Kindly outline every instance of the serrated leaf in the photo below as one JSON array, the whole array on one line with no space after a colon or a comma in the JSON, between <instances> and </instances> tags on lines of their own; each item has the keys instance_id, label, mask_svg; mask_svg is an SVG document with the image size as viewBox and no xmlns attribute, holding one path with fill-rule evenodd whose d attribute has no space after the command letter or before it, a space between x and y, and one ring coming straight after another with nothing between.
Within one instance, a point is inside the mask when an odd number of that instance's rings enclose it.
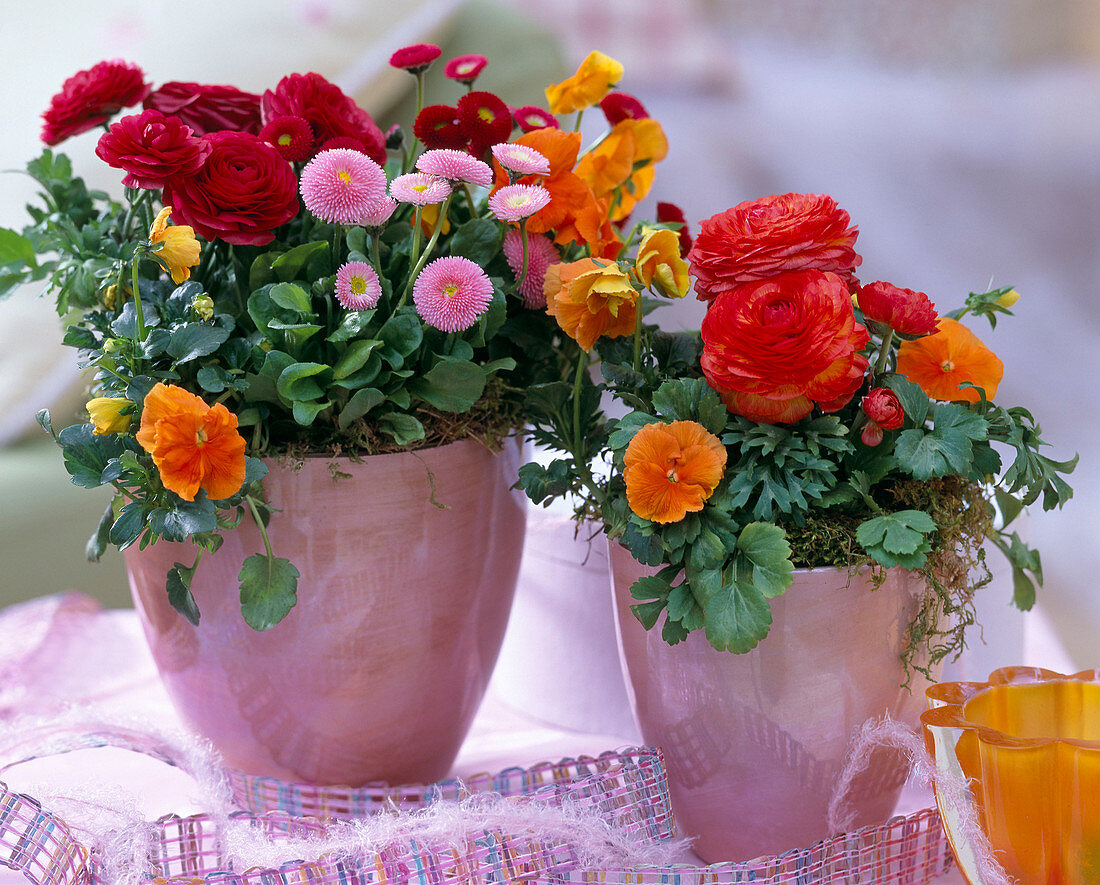
<instances>
[{"instance_id":1,"label":"serrated leaf","mask_svg":"<svg viewBox=\"0 0 1100 885\"><path fill-rule=\"evenodd\" d=\"M111 323L110 328L114 336L137 340L137 327L136 312L133 299L125 303L119 316ZM159 313L153 304L142 298L143 322L146 330L158 325L160 320Z\"/></svg>"},{"instance_id":2,"label":"serrated leaf","mask_svg":"<svg viewBox=\"0 0 1100 885\"><path fill-rule=\"evenodd\" d=\"M738 535L737 546L738 554L752 565L752 583L764 597L773 598L782 594L792 584L794 568L790 558L791 550L784 531L772 523L754 522L745 526Z\"/></svg>"},{"instance_id":3,"label":"serrated leaf","mask_svg":"<svg viewBox=\"0 0 1100 885\"><path fill-rule=\"evenodd\" d=\"M930 401L920 386L901 375L891 374L885 378L885 386L895 393L904 412L908 422L918 426L923 425L927 417L930 406Z\"/></svg>"},{"instance_id":4,"label":"serrated leaf","mask_svg":"<svg viewBox=\"0 0 1100 885\"><path fill-rule=\"evenodd\" d=\"M35 250L32 244L27 238L12 230L0 227L0 266L20 266L24 265L34 268L36 264Z\"/></svg>"},{"instance_id":5,"label":"serrated leaf","mask_svg":"<svg viewBox=\"0 0 1100 885\"><path fill-rule=\"evenodd\" d=\"M621 542L638 562L655 567L662 564L663 554L663 544L659 535L643 533L633 522L628 522L621 539Z\"/></svg>"},{"instance_id":6,"label":"serrated leaf","mask_svg":"<svg viewBox=\"0 0 1100 885\"><path fill-rule=\"evenodd\" d=\"M109 532L109 540L121 550L124 550L135 542L141 533L144 525L144 516L143 505L139 500L127 504L122 507Z\"/></svg>"},{"instance_id":7,"label":"serrated leaf","mask_svg":"<svg viewBox=\"0 0 1100 885\"><path fill-rule=\"evenodd\" d=\"M57 440L62 447L64 463L73 483L84 488L96 488L103 484L102 475L109 462L123 453L124 446L117 434L98 435L94 433L94 426L90 424L77 424L65 428L57 435Z\"/></svg>"},{"instance_id":8,"label":"serrated leaf","mask_svg":"<svg viewBox=\"0 0 1100 885\"><path fill-rule=\"evenodd\" d=\"M297 602L296 594L299 571L289 560L278 557L255 554L245 560L239 573L241 610L243 618L249 626L258 631L270 629L283 620Z\"/></svg>"},{"instance_id":9,"label":"serrated leaf","mask_svg":"<svg viewBox=\"0 0 1100 885\"><path fill-rule=\"evenodd\" d=\"M631 611L646 630L652 629L665 607L664 601L660 600L649 602L630 606Z\"/></svg>"},{"instance_id":10,"label":"serrated leaf","mask_svg":"<svg viewBox=\"0 0 1100 885\"><path fill-rule=\"evenodd\" d=\"M748 652L767 636L772 620L770 609L762 593L754 585L734 579L703 602L705 634L712 647L720 651L727 650L736 653Z\"/></svg>"},{"instance_id":11,"label":"serrated leaf","mask_svg":"<svg viewBox=\"0 0 1100 885\"><path fill-rule=\"evenodd\" d=\"M217 513L213 503L201 494L194 501L188 502L181 499L173 507L155 509L149 513L149 528L167 541L182 541L191 535L215 531L217 524Z\"/></svg>"},{"instance_id":12,"label":"serrated leaf","mask_svg":"<svg viewBox=\"0 0 1100 885\"><path fill-rule=\"evenodd\" d=\"M856 539L877 562L886 567L899 565L909 569L922 567L930 548L929 534L937 529L935 522L927 513L917 510L907 510L880 516L864 521L857 527Z\"/></svg>"},{"instance_id":13,"label":"serrated leaf","mask_svg":"<svg viewBox=\"0 0 1100 885\"><path fill-rule=\"evenodd\" d=\"M669 618L679 622L686 631L691 631L704 626L704 612L692 592L692 588L685 584L680 584L670 590L667 597L666 605Z\"/></svg>"}]
</instances>

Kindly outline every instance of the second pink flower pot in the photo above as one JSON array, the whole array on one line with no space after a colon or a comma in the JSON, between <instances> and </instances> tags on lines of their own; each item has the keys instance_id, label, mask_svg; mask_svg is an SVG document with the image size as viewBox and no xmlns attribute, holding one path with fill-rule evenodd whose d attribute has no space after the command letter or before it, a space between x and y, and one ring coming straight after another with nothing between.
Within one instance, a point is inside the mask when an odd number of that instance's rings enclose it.
<instances>
[{"instance_id":1,"label":"second pink flower pot","mask_svg":"<svg viewBox=\"0 0 1100 885\"><path fill-rule=\"evenodd\" d=\"M236 576L246 555L264 551L260 533L247 517L215 555L203 557L191 587L202 614L195 628L168 605L164 576L175 561L191 564L195 551L188 545L160 543L143 551L126 550L132 592L160 674L184 721L215 744L229 766L254 774L319 784L422 783L445 778L479 705L495 663L509 615L524 541L525 504L512 489L519 463L519 442L510 439L499 455L470 440L416 452L372 456L359 461L310 458L297 470L273 464L264 485L269 500L278 510L268 528L274 550L299 568L298 603L283 622L260 634L246 625L240 614Z\"/></svg>"}]
</instances>

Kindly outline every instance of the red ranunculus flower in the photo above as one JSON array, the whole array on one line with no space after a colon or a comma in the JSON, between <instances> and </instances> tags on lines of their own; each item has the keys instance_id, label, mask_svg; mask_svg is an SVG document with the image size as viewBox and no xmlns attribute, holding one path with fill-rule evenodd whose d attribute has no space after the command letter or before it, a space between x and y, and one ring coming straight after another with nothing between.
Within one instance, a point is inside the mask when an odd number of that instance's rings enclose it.
<instances>
[{"instance_id":1,"label":"red ranunculus flower","mask_svg":"<svg viewBox=\"0 0 1100 885\"><path fill-rule=\"evenodd\" d=\"M336 137L350 137L362 141L366 154L383 166L386 160L385 137L373 118L340 89L319 74L313 72L305 74L293 74L283 78L274 90L265 91L261 100L262 117L265 123L279 116L299 116L311 124L318 146Z\"/></svg>"},{"instance_id":2,"label":"red ranunculus flower","mask_svg":"<svg viewBox=\"0 0 1100 885\"><path fill-rule=\"evenodd\" d=\"M908 289L899 288L889 283L880 281L861 286L857 297L859 308L868 320L884 324L903 335L921 336L934 333L937 327L938 317L935 307L926 294Z\"/></svg>"},{"instance_id":3,"label":"red ranunculus flower","mask_svg":"<svg viewBox=\"0 0 1100 885\"><path fill-rule=\"evenodd\" d=\"M176 116L192 129L196 135L225 130L242 131L258 135L261 128L260 98L258 94L245 92L231 85L201 84L192 82L172 81L164 84L148 95L144 102L144 108L158 110L167 116Z\"/></svg>"},{"instance_id":4,"label":"red ranunculus flower","mask_svg":"<svg viewBox=\"0 0 1100 885\"><path fill-rule=\"evenodd\" d=\"M210 151L210 145L195 137L190 128L174 117L167 117L157 110L147 110L139 114L126 116L116 121L100 139L95 150L96 154L110 166L122 169L128 173L121 182L127 187L150 189L161 188L169 177L176 175L191 175L201 167Z\"/></svg>"},{"instance_id":5,"label":"red ranunculus flower","mask_svg":"<svg viewBox=\"0 0 1100 885\"><path fill-rule=\"evenodd\" d=\"M624 119L647 119L649 115L643 104L634 96L623 92L611 91L598 103L608 122L612 126Z\"/></svg>"},{"instance_id":6,"label":"red ranunculus flower","mask_svg":"<svg viewBox=\"0 0 1100 885\"><path fill-rule=\"evenodd\" d=\"M162 202L173 207L175 219L194 228L197 234L208 240L219 239L235 245L264 245L274 240L274 229L292 219L299 210L297 179L290 166L272 146L252 134L224 131L202 136L210 147L210 153L202 167L194 175L173 177L165 184Z\"/></svg>"},{"instance_id":7,"label":"red ranunculus flower","mask_svg":"<svg viewBox=\"0 0 1100 885\"><path fill-rule=\"evenodd\" d=\"M856 322L845 280L833 273L810 270L782 274L722 292L710 305L701 327L704 349L700 364L710 386L718 391L730 412L764 423L792 423L808 415L816 403L828 412L844 406L861 386L868 363L858 352L870 340L866 328Z\"/></svg>"},{"instance_id":8,"label":"red ranunculus flower","mask_svg":"<svg viewBox=\"0 0 1100 885\"><path fill-rule=\"evenodd\" d=\"M837 273L850 285L855 285L854 270L863 260L853 249L858 231L850 225L850 217L830 196L792 193L745 202L703 221L689 258L698 300L712 301L719 294L743 283L764 279L783 273L807 269Z\"/></svg>"},{"instance_id":9,"label":"red ranunculus flower","mask_svg":"<svg viewBox=\"0 0 1100 885\"><path fill-rule=\"evenodd\" d=\"M871 390L861 399L861 407L869 419L880 425L883 429L892 430L900 428L904 424L905 413L897 396L891 389L878 387Z\"/></svg>"},{"instance_id":10,"label":"red ranunculus flower","mask_svg":"<svg viewBox=\"0 0 1100 885\"><path fill-rule=\"evenodd\" d=\"M82 133L106 122L122 108L138 104L149 93L150 85L145 82L143 71L136 65L121 60L101 61L89 69L78 72L64 81L61 91L54 95L47 110L42 114L43 123L41 138L46 145L55 146L70 137Z\"/></svg>"}]
</instances>

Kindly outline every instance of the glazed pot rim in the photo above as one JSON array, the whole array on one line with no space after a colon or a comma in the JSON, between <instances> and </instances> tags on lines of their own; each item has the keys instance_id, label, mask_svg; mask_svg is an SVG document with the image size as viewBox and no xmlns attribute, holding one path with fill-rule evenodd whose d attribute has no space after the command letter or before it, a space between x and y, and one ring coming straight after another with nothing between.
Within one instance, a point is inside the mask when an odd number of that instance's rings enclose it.
<instances>
[{"instance_id":1,"label":"glazed pot rim","mask_svg":"<svg viewBox=\"0 0 1100 885\"><path fill-rule=\"evenodd\" d=\"M369 454L327 453L310 452L299 456L291 456L287 454L265 455L260 458L265 464L291 468L295 462L338 461L352 464L377 459L392 457L419 456L423 453L432 453L455 447L465 447L465 444L472 444L493 455L499 455L511 440L521 438L516 434L510 434L501 438L501 446L495 448L474 437L467 437L438 445L425 446L400 451ZM289 464L283 463L289 460Z\"/></svg>"}]
</instances>

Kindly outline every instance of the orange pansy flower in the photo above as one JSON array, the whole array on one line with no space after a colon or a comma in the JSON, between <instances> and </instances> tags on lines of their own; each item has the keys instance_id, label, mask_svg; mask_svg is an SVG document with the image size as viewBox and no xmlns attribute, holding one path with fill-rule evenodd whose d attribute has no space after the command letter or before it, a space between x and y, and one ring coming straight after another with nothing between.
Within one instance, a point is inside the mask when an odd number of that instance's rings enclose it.
<instances>
[{"instance_id":1,"label":"orange pansy flower","mask_svg":"<svg viewBox=\"0 0 1100 885\"><path fill-rule=\"evenodd\" d=\"M679 522L689 512L699 512L720 481L726 464L727 453L719 438L694 421L675 421L670 424L654 423L642 427L629 443L624 456L624 476L629 507L637 516L659 523Z\"/></svg>"},{"instance_id":2,"label":"orange pansy flower","mask_svg":"<svg viewBox=\"0 0 1100 885\"><path fill-rule=\"evenodd\" d=\"M177 386L158 383L145 398L140 428L135 439L153 458L165 487L190 502L200 488L205 489L209 498L216 501L227 498L239 491L245 479L245 441L237 430L237 417L221 404L209 406L200 398Z\"/></svg>"},{"instance_id":3,"label":"orange pansy flower","mask_svg":"<svg viewBox=\"0 0 1100 885\"><path fill-rule=\"evenodd\" d=\"M676 298L685 296L690 285L689 268L687 263L681 256L679 245L679 234L669 229L657 229L647 232L639 246L635 265L638 278L646 286L668 297Z\"/></svg>"},{"instance_id":4,"label":"orange pansy flower","mask_svg":"<svg viewBox=\"0 0 1100 885\"><path fill-rule=\"evenodd\" d=\"M518 183L542 185L551 194L551 200L547 206L527 219L527 231L533 234L554 232L554 244L563 245L575 242L589 247L593 255L613 257L619 252L620 242L617 233L607 217L607 202L597 200L590 187L574 171L581 145L581 133L544 128L523 135L514 142L533 148L548 159L551 172L546 176L522 176ZM494 192L509 183L507 173L497 163Z\"/></svg>"},{"instance_id":5,"label":"orange pansy flower","mask_svg":"<svg viewBox=\"0 0 1100 885\"><path fill-rule=\"evenodd\" d=\"M633 333L636 319L636 305L638 294L631 284L629 278L616 263L589 259L563 264L553 264L548 269L543 283L547 302L547 313L555 317L562 329L586 351L590 351L597 339L603 336L612 338Z\"/></svg>"},{"instance_id":6,"label":"orange pansy flower","mask_svg":"<svg viewBox=\"0 0 1100 885\"><path fill-rule=\"evenodd\" d=\"M583 61L575 74L560 83L547 87L545 92L550 112L554 114L563 114L585 109L599 102L623 77L624 69L621 63L597 51L593 51Z\"/></svg>"},{"instance_id":7,"label":"orange pansy flower","mask_svg":"<svg viewBox=\"0 0 1100 885\"><path fill-rule=\"evenodd\" d=\"M589 185L597 199L609 199L613 208L610 214L613 222L623 219L630 214L637 203L649 193L655 178L654 165L667 157L668 143L660 124L652 118L637 119L627 118L616 123L609 134L580 160L576 168L576 174Z\"/></svg>"},{"instance_id":8,"label":"orange pansy flower","mask_svg":"<svg viewBox=\"0 0 1100 885\"><path fill-rule=\"evenodd\" d=\"M951 318L940 318L935 333L913 341L903 341L899 347L896 371L920 386L927 396L937 400L978 402L978 392L970 387L960 389L959 385L967 381L983 388L988 400L993 400L1003 375L1003 363L978 337L965 326Z\"/></svg>"}]
</instances>

